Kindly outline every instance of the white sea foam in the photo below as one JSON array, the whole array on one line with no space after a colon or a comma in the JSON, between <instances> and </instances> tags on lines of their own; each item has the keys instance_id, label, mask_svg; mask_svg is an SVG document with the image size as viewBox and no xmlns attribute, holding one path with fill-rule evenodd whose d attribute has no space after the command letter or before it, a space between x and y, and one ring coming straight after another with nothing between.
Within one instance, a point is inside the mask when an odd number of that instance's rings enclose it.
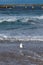
<instances>
[{"instance_id":1,"label":"white sea foam","mask_svg":"<svg viewBox=\"0 0 43 65\"><path fill-rule=\"evenodd\" d=\"M2 34L0 34L0 40L8 40L13 42L16 41L43 41L43 36L9 36Z\"/></svg>"},{"instance_id":2,"label":"white sea foam","mask_svg":"<svg viewBox=\"0 0 43 65\"><path fill-rule=\"evenodd\" d=\"M22 22L29 22L27 21L32 20L36 21L38 19L39 20L43 19L43 15L39 16L4 16L0 17L0 23L4 21L13 22L19 20Z\"/></svg>"}]
</instances>

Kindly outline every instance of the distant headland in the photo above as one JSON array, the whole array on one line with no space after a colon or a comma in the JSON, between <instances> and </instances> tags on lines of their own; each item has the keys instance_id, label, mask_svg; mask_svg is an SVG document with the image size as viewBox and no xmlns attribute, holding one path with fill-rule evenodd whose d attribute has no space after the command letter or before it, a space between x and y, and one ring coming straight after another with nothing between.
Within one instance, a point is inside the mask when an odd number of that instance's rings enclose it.
<instances>
[{"instance_id":1,"label":"distant headland","mask_svg":"<svg viewBox=\"0 0 43 65\"><path fill-rule=\"evenodd\" d=\"M43 4L7 4L3 5L0 5L0 8L11 8L18 9L16 8L21 9L34 9L32 10L37 9L43 9Z\"/></svg>"}]
</instances>

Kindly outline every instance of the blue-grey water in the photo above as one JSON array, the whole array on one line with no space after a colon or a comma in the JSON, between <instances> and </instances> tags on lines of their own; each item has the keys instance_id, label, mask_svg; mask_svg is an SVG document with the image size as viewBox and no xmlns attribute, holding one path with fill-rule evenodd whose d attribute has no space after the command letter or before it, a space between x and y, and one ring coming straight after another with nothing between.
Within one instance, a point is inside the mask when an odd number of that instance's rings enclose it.
<instances>
[{"instance_id":1,"label":"blue-grey water","mask_svg":"<svg viewBox=\"0 0 43 65\"><path fill-rule=\"evenodd\" d=\"M43 65L43 10L29 10L27 9L28 10L24 9L26 10L19 9L15 9L17 10L9 8L7 9L0 9L0 65ZM22 43L23 44L23 48L20 48L20 44Z\"/></svg>"},{"instance_id":2,"label":"blue-grey water","mask_svg":"<svg viewBox=\"0 0 43 65\"><path fill-rule=\"evenodd\" d=\"M0 4L2 5L3 4L43 4L43 0L0 0Z\"/></svg>"}]
</instances>

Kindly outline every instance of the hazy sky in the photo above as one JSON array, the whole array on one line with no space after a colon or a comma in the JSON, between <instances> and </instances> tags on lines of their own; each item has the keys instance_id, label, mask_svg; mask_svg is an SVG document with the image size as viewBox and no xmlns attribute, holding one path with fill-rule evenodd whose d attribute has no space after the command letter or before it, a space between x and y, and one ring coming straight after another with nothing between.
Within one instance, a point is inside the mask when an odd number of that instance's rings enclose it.
<instances>
[{"instance_id":1,"label":"hazy sky","mask_svg":"<svg viewBox=\"0 0 43 65\"><path fill-rule=\"evenodd\" d=\"M34 3L43 4L43 0L0 0L0 4L7 4L5 3L9 4L12 3L10 4L14 3L13 4L17 3L15 4L20 3Z\"/></svg>"}]
</instances>

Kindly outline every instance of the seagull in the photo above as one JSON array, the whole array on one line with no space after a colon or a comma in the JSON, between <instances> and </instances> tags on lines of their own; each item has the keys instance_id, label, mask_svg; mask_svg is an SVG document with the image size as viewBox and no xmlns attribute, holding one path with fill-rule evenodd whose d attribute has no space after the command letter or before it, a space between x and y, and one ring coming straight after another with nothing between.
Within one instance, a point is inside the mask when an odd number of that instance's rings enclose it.
<instances>
[{"instance_id":1,"label":"seagull","mask_svg":"<svg viewBox=\"0 0 43 65\"><path fill-rule=\"evenodd\" d=\"M19 48L20 46L20 55L23 55L21 56L25 55L23 53L22 47L23 49L23 44L21 42Z\"/></svg>"},{"instance_id":2,"label":"seagull","mask_svg":"<svg viewBox=\"0 0 43 65\"><path fill-rule=\"evenodd\" d=\"M20 44L20 48L23 48L23 44L21 42Z\"/></svg>"}]
</instances>

